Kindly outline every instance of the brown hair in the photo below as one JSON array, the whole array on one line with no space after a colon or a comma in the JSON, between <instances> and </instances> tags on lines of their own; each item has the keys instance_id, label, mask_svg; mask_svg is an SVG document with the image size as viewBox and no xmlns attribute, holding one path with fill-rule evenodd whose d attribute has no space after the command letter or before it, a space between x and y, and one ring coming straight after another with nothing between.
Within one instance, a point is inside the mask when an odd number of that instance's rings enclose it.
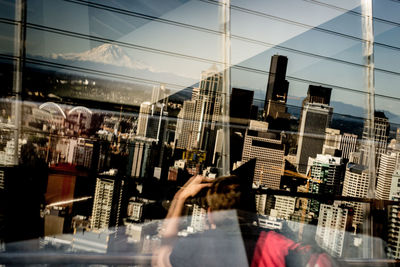
<instances>
[{"instance_id":1,"label":"brown hair","mask_svg":"<svg viewBox=\"0 0 400 267\"><path fill-rule=\"evenodd\" d=\"M220 177L215 180L209 189L206 196L206 201L209 208L213 211L235 209L253 212L255 211L255 203L254 196L251 192L251 188L246 188L246 187L239 177L235 175Z\"/></svg>"}]
</instances>

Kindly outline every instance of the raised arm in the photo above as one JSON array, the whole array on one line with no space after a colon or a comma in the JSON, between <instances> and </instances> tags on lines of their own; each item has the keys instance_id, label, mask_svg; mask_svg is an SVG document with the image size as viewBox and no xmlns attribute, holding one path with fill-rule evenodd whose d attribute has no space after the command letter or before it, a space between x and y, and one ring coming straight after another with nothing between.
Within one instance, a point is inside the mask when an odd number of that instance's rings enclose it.
<instances>
[{"instance_id":1,"label":"raised arm","mask_svg":"<svg viewBox=\"0 0 400 267\"><path fill-rule=\"evenodd\" d=\"M183 210L185 201L190 197L194 197L200 190L211 185L210 180L204 177L198 175L191 177L188 181L175 195L172 201L166 218L163 225L161 234L162 240L161 245L158 251L154 254L153 261L153 265L162 267L167 266L171 266L170 262L169 257L172 251L174 243L177 237L179 225L179 221Z\"/></svg>"}]
</instances>

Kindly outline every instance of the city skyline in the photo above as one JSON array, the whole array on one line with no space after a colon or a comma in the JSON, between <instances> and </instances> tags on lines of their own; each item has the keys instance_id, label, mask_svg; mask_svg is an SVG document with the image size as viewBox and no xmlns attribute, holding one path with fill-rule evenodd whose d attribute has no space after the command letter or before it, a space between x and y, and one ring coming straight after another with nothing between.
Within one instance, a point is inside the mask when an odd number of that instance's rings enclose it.
<instances>
[{"instance_id":1,"label":"city skyline","mask_svg":"<svg viewBox=\"0 0 400 267\"><path fill-rule=\"evenodd\" d=\"M242 56L238 60L232 59L232 72L236 75L232 75L232 87L255 90L257 99L261 99L264 93L267 74L248 73L249 70L240 70L240 66L258 70L265 71L265 65L273 54L285 54L295 62L288 70L289 81L292 85L290 98L302 96L307 89L307 85L301 80L313 81L317 84L335 85L339 91L335 90L333 101L338 101L363 107L365 101L365 96L354 98L358 93L349 89L354 89L364 93L362 68L354 68L345 64L342 67L333 61L327 61L322 58L312 59L311 55L302 56L291 51L280 50L275 48L270 49L253 47L241 50L242 45L239 40L232 44L235 48L232 52L232 56L245 52L250 54ZM151 77L155 81L177 83L184 88L196 83L200 72L206 68L208 63L182 59L177 60L160 55L136 51L132 58L139 62L139 78ZM345 34L353 34L361 39L361 21L351 17L348 12L342 11L333 12L333 10L326 9L304 2L287 11L288 20L293 19L295 8L312 8L326 16L311 19L303 23L310 25L316 29L320 28L339 32ZM97 24L91 24L84 30L74 26L70 26L86 35L92 31L99 32L99 36L118 36L116 45L120 39L122 43L131 43L130 36L134 36L135 40L143 40L143 44L156 49L164 49L145 42L150 40L149 36L153 37L152 42L155 41L154 37L159 35L158 22L150 22L143 20L142 22L134 21L127 23L127 29L119 33L113 27L113 31L101 30ZM57 62L57 55L61 54L82 53L98 47L103 43L88 42L85 46L82 39L79 44L71 40L67 43L77 45L71 45L67 48L53 36L46 37L47 33L33 33L28 36L34 40L40 38L32 43L40 43L42 37L50 45L46 49L61 49L61 51L51 51L35 52L35 49L44 49L41 45L31 49L28 46L27 53L33 57L38 56L43 57L52 62ZM287 31L289 36L278 38L278 34L270 34L279 40L270 41L262 40L266 42L292 49L298 46L308 47L304 40L324 37L319 35L318 30L304 28ZM166 13L166 19L174 21L174 19L180 23L188 19L189 14L193 15L194 7L214 10L209 13L218 16L218 7L212 7L196 1L187 1L184 5L170 9ZM345 42L339 46L334 42L328 42L329 33L326 37L326 48L328 52L335 45L339 51L332 52L330 58L337 58L341 50L347 59L352 55L356 55L353 62L357 64L363 64L362 48L359 42L356 47L350 48L355 44ZM395 79L387 72L377 71L376 78L377 95L396 95L395 88ZM173 47L178 47L178 51L169 44L165 51L173 53L184 54L201 58L207 58L207 55L196 55L197 51L203 50L210 52L219 50L218 40L214 40L212 48L200 49L195 49L196 44L190 44L191 50L186 52L185 48L180 46L178 41L173 43ZM384 44L392 41L395 29L378 20L376 27L376 38L380 43ZM395 58L386 57L387 51L378 44L376 53L382 56L376 57L378 69L386 69L390 71L397 71L388 66L396 66ZM393 101L378 96L377 101L377 109L385 109L396 110ZM379 16L384 9L390 15L392 11L390 3L376 5ZM88 7L91 12L85 15L82 19L93 17L97 18L102 11L99 9ZM177 82L181 74L186 72L191 64L195 66L189 75L182 75L186 77L191 77L189 81ZM358 25L345 30L337 27L337 23L342 20L350 22L354 25ZM51 17L47 23L53 23L52 27L63 29L62 20ZM359 12L359 4L349 2L343 6L350 11ZM218 19L211 19L204 27L217 30L219 24ZM72 12L82 7L78 5L66 5L66 12ZM132 68L118 68L111 73L121 73L131 72ZM46 9L51 10L59 7L61 1L54 1ZM343 77L343 84L338 84L338 80L333 80L335 76ZM162 61L168 61L168 67L158 68ZM130 32L129 28L139 23L138 30ZM238 27L238 33L243 32L244 25L234 26L233 28ZM171 78L164 75L172 70L176 70ZM90 64L93 68L102 70L104 66ZM154 74L142 72L145 68L154 70ZM211 61L222 62L216 56L212 56ZM132 54L132 49L128 47L122 48ZM72 62L72 66L80 66L79 62ZM181 9L188 9L189 12L181 13ZM196 22L202 25L202 20L197 18ZM146 59L152 61L157 63L146 63ZM247 15L253 22L253 15ZM152 12L143 10L145 15ZM40 5L31 7L42 9ZM175 31L187 31L179 28ZM385 84L393 80L394 84ZM33 22L36 23L36 17L33 17ZM233 17L232 23L236 22ZM239 13L238 16L245 16ZM206 40L206 44L211 43ZM343 73L338 72L343 69Z\"/></svg>"},{"instance_id":2,"label":"city skyline","mask_svg":"<svg viewBox=\"0 0 400 267\"><path fill-rule=\"evenodd\" d=\"M4 28L4 44L0 49L0 76L4 89L0 102L0 200L8 205L0 206L0 256L27 246L27 251L122 255L129 253L146 257L164 245L166 223L178 206L181 217L175 232L182 239L221 229L209 199L212 192L207 186L187 199L183 193L195 179L216 180L232 173L238 186L234 195L247 201L243 210L216 211L231 214L233 221L225 225L236 234L242 231L242 211L249 209L248 223L258 231L279 233L295 243L303 243L325 251L334 258L345 262L350 258L366 260L371 258L400 260L400 234L398 212L400 193L400 111L397 104L400 95L397 90L400 43L396 38L400 22L396 15L400 5L394 1L374 2L373 17L368 17L366 8L373 2L339 1L335 4L318 1L227 1L182 0L168 4L161 0L99 1L31 0L23 3L18 10L14 3L0 3L0 28ZM218 192L221 201L230 201L225 192ZM27 12L7 14L7 10L21 11Z\"/></svg>"}]
</instances>

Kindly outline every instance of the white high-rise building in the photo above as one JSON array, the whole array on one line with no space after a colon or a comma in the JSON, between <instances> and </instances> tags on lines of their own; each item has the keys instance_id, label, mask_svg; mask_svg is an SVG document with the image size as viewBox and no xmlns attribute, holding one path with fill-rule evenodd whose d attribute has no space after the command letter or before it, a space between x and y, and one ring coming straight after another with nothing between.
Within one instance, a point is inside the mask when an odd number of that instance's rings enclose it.
<instances>
[{"instance_id":1,"label":"white high-rise building","mask_svg":"<svg viewBox=\"0 0 400 267\"><path fill-rule=\"evenodd\" d=\"M342 137L340 133L340 130L330 128L326 128L325 131L325 140L322 151L322 154L327 154L334 155L335 150L339 150L340 148L341 139Z\"/></svg>"},{"instance_id":2,"label":"white high-rise building","mask_svg":"<svg viewBox=\"0 0 400 267\"><path fill-rule=\"evenodd\" d=\"M161 84L158 86L154 85L153 87L151 101L152 104L159 102L163 102L163 103L167 104L168 100L169 91L170 90L166 89L165 84Z\"/></svg>"},{"instance_id":3,"label":"white high-rise building","mask_svg":"<svg viewBox=\"0 0 400 267\"><path fill-rule=\"evenodd\" d=\"M146 136L147 125L148 123L148 118L151 113L151 103L149 102L144 102L140 104L139 118L138 116L137 135L140 136Z\"/></svg>"},{"instance_id":4,"label":"white high-rise building","mask_svg":"<svg viewBox=\"0 0 400 267\"><path fill-rule=\"evenodd\" d=\"M344 182L342 194L344 196L358 197L363 198L367 197L367 195L369 184L369 178L370 178L367 167L362 165L355 164L349 163L346 169ZM354 225L359 224L363 222L364 215L364 211L363 204L358 202L353 202L348 204L354 207L354 214L353 223Z\"/></svg>"},{"instance_id":5,"label":"white high-rise building","mask_svg":"<svg viewBox=\"0 0 400 267\"><path fill-rule=\"evenodd\" d=\"M399 216L400 212L400 205L391 205L389 209L388 226L387 224L388 236L387 238L388 242L387 249L388 247L388 257L396 259L400 259L400 220ZM392 178L392 183L389 198L389 200L398 201L400 200L400 170L397 166L394 172Z\"/></svg>"},{"instance_id":6,"label":"white high-rise building","mask_svg":"<svg viewBox=\"0 0 400 267\"><path fill-rule=\"evenodd\" d=\"M123 192L123 188L124 180L118 180L113 176L109 177L105 176L103 177L97 178L96 186L93 204L91 224L91 229L105 229L111 226L118 226Z\"/></svg>"},{"instance_id":7,"label":"white high-rise building","mask_svg":"<svg viewBox=\"0 0 400 267\"><path fill-rule=\"evenodd\" d=\"M347 159L351 158L350 157L350 153L352 153L356 151L357 143L357 135L348 133L343 133L340 144L339 148L342 152L342 158Z\"/></svg>"},{"instance_id":8,"label":"white high-rise building","mask_svg":"<svg viewBox=\"0 0 400 267\"><path fill-rule=\"evenodd\" d=\"M142 218L143 210L144 206L144 202L139 200L131 199L130 200L127 209L127 215L130 220L136 221L140 221Z\"/></svg>"},{"instance_id":9,"label":"white high-rise building","mask_svg":"<svg viewBox=\"0 0 400 267\"><path fill-rule=\"evenodd\" d=\"M319 213L317 230L315 239L319 246L329 252L332 256L337 257L341 257L347 234L349 234L345 231L350 229L352 225L352 213L350 208L343 206L339 206L337 202L333 205L321 204Z\"/></svg>"},{"instance_id":10,"label":"white high-rise building","mask_svg":"<svg viewBox=\"0 0 400 267\"><path fill-rule=\"evenodd\" d=\"M222 100L221 96L223 79L222 81L222 75L214 64L210 69L202 72L199 89L193 92L192 99L196 101L195 113L194 118L193 133L191 137L191 147L203 150L207 150L207 147L214 141L213 134L220 115Z\"/></svg>"},{"instance_id":11,"label":"white high-rise building","mask_svg":"<svg viewBox=\"0 0 400 267\"><path fill-rule=\"evenodd\" d=\"M267 196L266 194L257 194L255 197L256 207L257 213L263 215L265 215L266 206Z\"/></svg>"},{"instance_id":12,"label":"white high-rise building","mask_svg":"<svg viewBox=\"0 0 400 267\"><path fill-rule=\"evenodd\" d=\"M390 127L388 119L383 112L379 112L375 111L374 122L374 134L375 156L375 160L376 168L380 167L379 166L380 158L382 154L386 153L387 145L388 145L389 127ZM368 164L368 156L369 158L368 150L369 146L367 141L369 129L371 128L369 121L365 121L364 129L363 134L363 141L360 149L361 153L361 164L366 165Z\"/></svg>"},{"instance_id":13,"label":"white high-rise building","mask_svg":"<svg viewBox=\"0 0 400 267\"><path fill-rule=\"evenodd\" d=\"M192 215L191 226L194 232L197 232L205 230L206 226L206 217L207 213L205 209L204 209L198 205L194 204L193 207L193 211Z\"/></svg>"},{"instance_id":14,"label":"white high-rise building","mask_svg":"<svg viewBox=\"0 0 400 267\"><path fill-rule=\"evenodd\" d=\"M387 255L389 258L400 259L400 220L399 216L400 210L400 206L398 205L394 205L389 208L388 224L387 227L388 234L387 241L388 239L387 251ZM391 200L398 201L400 200L400 195L392 195L390 196ZM398 173L400 177L400 172L398 172Z\"/></svg>"},{"instance_id":15,"label":"white high-rise building","mask_svg":"<svg viewBox=\"0 0 400 267\"><path fill-rule=\"evenodd\" d=\"M191 149L191 142L193 131L194 119L196 103L194 100L186 100L188 101L184 101L183 106L178 116L175 140L176 138L176 147L178 148L187 149Z\"/></svg>"},{"instance_id":16,"label":"white high-rise building","mask_svg":"<svg viewBox=\"0 0 400 267\"><path fill-rule=\"evenodd\" d=\"M290 215L294 213L296 204L296 199L295 197L283 196L275 196L276 200L275 201L275 205L274 209L278 215L275 217L285 219L289 219ZM271 216L273 214L272 210L271 212Z\"/></svg>"},{"instance_id":17,"label":"white high-rise building","mask_svg":"<svg viewBox=\"0 0 400 267\"><path fill-rule=\"evenodd\" d=\"M394 196L400 195L400 169L397 167L392 176L391 185L390 193L389 198L390 199Z\"/></svg>"},{"instance_id":18,"label":"white high-rise building","mask_svg":"<svg viewBox=\"0 0 400 267\"><path fill-rule=\"evenodd\" d=\"M381 156L377 178L376 198L378 199L389 200L393 177L394 172L397 164L400 158L400 153L391 153L386 153L381 155Z\"/></svg>"}]
</instances>

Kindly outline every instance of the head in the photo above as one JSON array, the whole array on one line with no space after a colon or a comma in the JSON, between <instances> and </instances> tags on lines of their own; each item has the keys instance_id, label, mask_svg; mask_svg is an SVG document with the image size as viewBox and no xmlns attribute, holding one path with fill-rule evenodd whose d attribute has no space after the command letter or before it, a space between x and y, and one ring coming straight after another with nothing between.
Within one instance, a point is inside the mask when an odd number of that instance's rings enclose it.
<instances>
[{"instance_id":1,"label":"head","mask_svg":"<svg viewBox=\"0 0 400 267\"><path fill-rule=\"evenodd\" d=\"M215 180L209 189L206 195L206 202L209 212L213 212L212 219L214 224L218 225L218 223L225 223L225 218L216 218L217 211L226 210L237 210L238 212L239 219L243 219L241 214L255 214L256 211L255 206L255 200L254 195L248 187L245 182L240 179L240 177L234 175L218 178Z\"/></svg>"}]
</instances>

